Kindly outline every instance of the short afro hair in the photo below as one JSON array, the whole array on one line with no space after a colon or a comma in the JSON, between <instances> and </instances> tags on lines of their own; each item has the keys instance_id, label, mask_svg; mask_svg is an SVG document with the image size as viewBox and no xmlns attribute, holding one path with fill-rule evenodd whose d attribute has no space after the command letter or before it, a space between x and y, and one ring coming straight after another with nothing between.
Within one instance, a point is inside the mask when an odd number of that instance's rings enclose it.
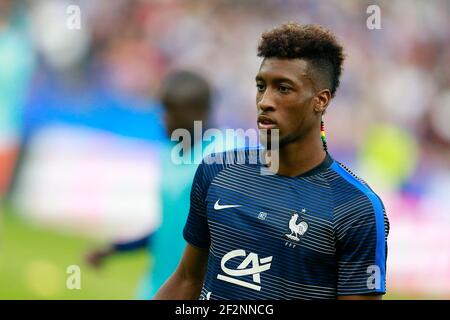
<instances>
[{"instance_id":1,"label":"short afro hair","mask_svg":"<svg viewBox=\"0 0 450 320\"><path fill-rule=\"evenodd\" d=\"M209 84L206 79L199 74L188 70L174 70L167 75L163 81L160 90L160 97L162 104L167 108L174 107L188 107L205 110L210 109L212 92Z\"/></svg>"},{"instance_id":2,"label":"short afro hair","mask_svg":"<svg viewBox=\"0 0 450 320\"><path fill-rule=\"evenodd\" d=\"M258 56L266 58L297 59L304 59L309 61L314 69L312 75L317 84L330 90L333 98L340 83L340 76L342 72L342 66L344 59L343 47L338 42L333 34L328 30L319 25L307 24L303 25L295 23L286 23L262 34L258 47Z\"/></svg>"}]
</instances>

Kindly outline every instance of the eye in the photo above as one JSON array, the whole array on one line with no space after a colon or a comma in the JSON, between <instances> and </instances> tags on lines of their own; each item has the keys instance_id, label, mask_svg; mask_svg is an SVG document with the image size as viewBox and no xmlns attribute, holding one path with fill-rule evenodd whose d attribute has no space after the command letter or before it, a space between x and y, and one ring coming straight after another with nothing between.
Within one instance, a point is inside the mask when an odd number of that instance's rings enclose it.
<instances>
[{"instance_id":1,"label":"eye","mask_svg":"<svg viewBox=\"0 0 450 320\"><path fill-rule=\"evenodd\" d=\"M282 85L280 85L279 88L279 92L284 93L288 93L291 89L290 87Z\"/></svg>"},{"instance_id":2,"label":"eye","mask_svg":"<svg viewBox=\"0 0 450 320\"><path fill-rule=\"evenodd\" d=\"M265 88L264 84L260 83L257 83L256 85L258 93L259 92L263 92Z\"/></svg>"}]
</instances>

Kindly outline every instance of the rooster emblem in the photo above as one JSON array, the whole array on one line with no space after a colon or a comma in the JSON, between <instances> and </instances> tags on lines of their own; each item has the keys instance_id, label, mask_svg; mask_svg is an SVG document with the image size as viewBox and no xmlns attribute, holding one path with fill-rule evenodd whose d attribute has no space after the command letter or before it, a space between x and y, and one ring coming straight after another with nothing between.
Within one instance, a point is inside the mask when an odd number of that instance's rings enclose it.
<instances>
[{"instance_id":1,"label":"rooster emblem","mask_svg":"<svg viewBox=\"0 0 450 320\"><path fill-rule=\"evenodd\" d=\"M293 213L293 214L289 222L289 228L291 232L290 234L285 234L288 238L295 241L300 241L299 236L301 236L307 231L308 227L308 225L306 221L302 221L297 224L297 221L299 217L299 213Z\"/></svg>"}]
</instances>

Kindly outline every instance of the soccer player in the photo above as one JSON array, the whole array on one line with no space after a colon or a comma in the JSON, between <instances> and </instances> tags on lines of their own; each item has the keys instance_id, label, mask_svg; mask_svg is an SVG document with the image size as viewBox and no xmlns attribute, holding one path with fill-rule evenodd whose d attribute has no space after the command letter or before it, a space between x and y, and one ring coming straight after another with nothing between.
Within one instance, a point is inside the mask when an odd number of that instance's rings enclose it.
<instances>
[{"instance_id":1,"label":"soccer player","mask_svg":"<svg viewBox=\"0 0 450 320\"><path fill-rule=\"evenodd\" d=\"M203 145L200 136L191 140L191 145L187 145L183 155L186 159L190 159L192 163L175 164L172 158L173 147L178 143L169 139L175 129L186 129L194 138L194 120L202 121L204 128L208 129L208 119L210 115L212 95L210 84L200 75L190 71L178 70L170 73L163 81L160 92L161 101L164 107L164 119L168 140L161 149L161 178L160 193L162 212L162 221L156 232L139 239L125 243L117 243L93 250L86 257L88 263L93 266L101 267L105 259L116 254L147 248L152 258L152 267L147 269L145 276L140 285L138 295L138 299L151 299L162 284L175 270L182 255L186 244L182 235L183 225L187 218L189 204L191 184L196 171L196 163L201 162Z\"/></svg>"},{"instance_id":2,"label":"soccer player","mask_svg":"<svg viewBox=\"0 0 450 320\"><path fill-rule=\"evenodd\" d=\"M263 58L256 79L257 92L256 99L261 142L266 147L254 149L243 148L218 155L224 159L245 159L244 163L226 161L211 163L206 157L198 168L193 182L189 215L183 233L188 244L178 267L156 295L155 299L379 299L385 292L388 222L382 201L367 184L352 173L328 153L322 118L338 87L344 58L343 49L331 32L320 26L289 23L275 28L263 34L258 47L258 56ZM255 164L249 161L255 154L279 152L278 170L272 174L261 174L266 164L261 161ZM279 147L275 151L269 142L273 130L279 130Z\"/></svg>"}]
</instances>

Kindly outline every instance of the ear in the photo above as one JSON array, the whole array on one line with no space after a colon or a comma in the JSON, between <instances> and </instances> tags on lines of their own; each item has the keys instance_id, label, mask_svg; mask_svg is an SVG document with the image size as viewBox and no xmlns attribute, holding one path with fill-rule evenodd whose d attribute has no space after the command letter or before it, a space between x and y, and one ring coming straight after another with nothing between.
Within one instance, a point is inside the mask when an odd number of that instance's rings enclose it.
<instances>
[{"instance_id":1,"label":"ear","mask_svg":"<svg viewBox=\"0 0 450 320\"><path fill-rule=\"evenodd\" d=\"M331 100L331 93L329 89L324 89L316 93L316 94L314 98L314 111L318 113L323 114L326 110Z\"/></svg>"}]
</instances>

